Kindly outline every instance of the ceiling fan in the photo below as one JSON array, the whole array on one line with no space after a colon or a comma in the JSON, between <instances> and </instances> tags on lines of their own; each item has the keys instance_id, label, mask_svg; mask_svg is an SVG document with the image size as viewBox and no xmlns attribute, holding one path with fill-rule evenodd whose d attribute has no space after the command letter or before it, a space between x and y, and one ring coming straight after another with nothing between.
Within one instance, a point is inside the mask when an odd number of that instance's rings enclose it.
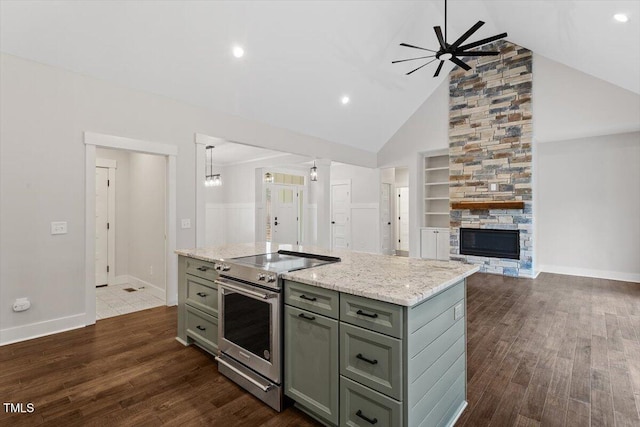
<instances>
[{"instance_id":1,"label":"ceiling fan","mask_svg":"<svg viewBox=\"0 0 640 427\"><path fill-rule=\"evenodd\" d=\"M471 43L463 45L462 44L482 26L485 22L479 21L453 43L450 44L446 42L447 34L447 0L445 0L445 16L444 37L440 26L435 26L434 29L440 47L437 51L405 43L400 43L401 46L418 49L435 53L432 55L418 57L393 61L392 63L397 63L422 59L435 58L407 73L409 75L437 60L441 60L433 77L437 77L442 69L445 60L449 60L465 70L469 70L471 67L458 58L465 56L496 56L501 52L489 51L468 51L470 49L507 37L507 33L503 33Z\"/></svg>"}]
</instances>

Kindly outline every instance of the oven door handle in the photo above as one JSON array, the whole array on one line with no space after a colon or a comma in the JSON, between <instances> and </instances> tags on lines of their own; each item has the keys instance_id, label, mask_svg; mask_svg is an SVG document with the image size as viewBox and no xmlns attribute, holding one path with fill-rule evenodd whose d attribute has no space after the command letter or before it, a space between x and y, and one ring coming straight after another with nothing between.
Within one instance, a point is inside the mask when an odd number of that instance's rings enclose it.
<instances>
[{"instance_id":1,"label":"oven door handle","mask_svg":"<svg viewBox=\"0 0 640 427\"><path fill-rule=\"evenodd\" d=\"M231 290L235 292L256 298L266 300L274 297L274 294L260 292L247 289L246 288L234 285L227 281L223 281L219 279L214 281L218 286L222 288Z\"/></svg>"},{"instance_id":2,"label":"oven door handle","mask_svg":"<svg viewBox=\"0 0 640 427\"><path fill-rule=\"evenodd\" d=\"M273 384L264 385L244 373L225 361L221 358L215 355L215 360L219 363L221 363L234 372L262 390L263 392L267 392L273 388Z\"/></svg>"}]
</instances>

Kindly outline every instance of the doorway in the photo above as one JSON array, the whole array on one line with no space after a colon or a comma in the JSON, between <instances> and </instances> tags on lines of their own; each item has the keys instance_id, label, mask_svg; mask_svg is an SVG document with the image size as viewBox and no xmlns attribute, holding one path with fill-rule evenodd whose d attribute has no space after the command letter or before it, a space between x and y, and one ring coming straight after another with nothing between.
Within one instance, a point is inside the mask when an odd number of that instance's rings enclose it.
<instances>
[{"instance_id":1,"label":"doorway","mask_svg":"<svg viewBox=\"0 0 640 427\"><path fill-rule=\"evenodd\" d=\"M409 254L409 191L408 187L400 187L396 189L397 208L396 209L397 214L396 225L396 234L397 238L396 247L396 255L401 256L408 256Z\"/></svg>"},{"instance_id":2,"label":"doorway","mask_svg":"<svg viewBox=\"0 0 640 427\"><path fill-rule=\"evenodd\" d=\"M382 183L381 186L380 207L381 233L381 250L383 254L393 254L394 247L392 244L393 237L392 224L392 209L391 184L387 183Z\"/></svg>"},{"instance_id":3,"label":"doorway","mask_svg":"<svg viewBox=\"0 0 640 427\"><path fill-rule=\"evenodd\" d=\"M331 249L350 249L350 226L351 182L347 180L343 181L335 181L331 183Z\"/></svg>"},{"instance_id":4,"label":"doorway","mask_svg":"<svg viewBox=\"0 0 640 427\"><path fill-rule=\"evenodd\" d=\"M150 188L158 188L161 199L160 207L154 205L154 209L162 211L159 240L155 240L150 236L145 236L143 227L135 227L143 234L140 239L141 245L134 244L129 251L147 255L149 251L144 250L145 245L149 245L156 249L155 257L161 261L151 264L144 257L140 264L147 275L161 277L162 288L159 292L159 296L163 300L162 304L173 305L177 304L177 258L175 254L176 188L176 164L177 148L171 145L100 134L85 132L85 174L86 186L85 199L86 203L85 216L85 325L93 324L96 320L97 296L96 281L96 234L97 230L96 219L96 180L97 152L101 147L129 155L136 155L136 161L131 169L140 175L145 175L147 170L138 163L147 157L156 159L156 167L149 176L153 179L147 181L148 186L140 192L145 196L131 197L134 207L149 203ZM146 283L152 283L141 273L135 273L136 278L142 280L129 284L134 291L129 293L137 295L140 288L148 289ZM122 263L116 255L113 260L109 259L109 273L114 272ZM116 285L123 279L116 274L112 283ZM142 308L142 302L138 297L137 307L127 312ZM141 209L137 209L140 217L147 217ZM118 222L120 231L125 229L123 222ZM162 170L162 176L158 177L157 171Z\"/></svg>"}]
</instances>

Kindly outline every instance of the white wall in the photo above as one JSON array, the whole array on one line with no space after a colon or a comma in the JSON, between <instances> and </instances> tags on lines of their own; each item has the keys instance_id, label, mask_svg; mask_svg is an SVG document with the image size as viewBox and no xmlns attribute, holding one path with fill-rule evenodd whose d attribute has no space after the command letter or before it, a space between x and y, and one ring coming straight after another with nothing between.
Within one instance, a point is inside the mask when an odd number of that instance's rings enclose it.
<instances>
[{"instance_id":1,"label":"white wall","mask_svg":"<svg viewBox=\"0 0 640 427\"><path fill-rule=\"evenodd\" d=\"M165 289L165 261L166 255L165 242L166 200L166 160L164 156L136 153L131 153L130 158L129 247L129 275L162 290Z\"/></svg>"},{"instance_id":2,"label":"white wall","mask_svg":"<svg viewBox=\"0 0 640 427\"><path fill-rule=\"evenodd\" d=\"M640 282L640 132L630 133L539 144L536 148L538 164L538 193L539 213L537 219L539 268L543 271Z\"/></svg>"},{"instance_id":3,"label":"white wall","mask_svg":"<svg viewBox=\"0 0 640 427\"><path fill-rule=\"evenodd\" d=\"M381 249L380 245L379 218L380 184L381 178L380 169L375 169L343 164L331 164L331 181L351 180L351 197L350 210L351 232L350 241L352 250L376 253L380 253Z\"/></svg>"},{"instance_id":4,"label":"white wall","mask_svg":"<svg viewBox=\"0 0 640 427\"><path fill-rule=\"evenodd\" d=\"M195 247L195 228L181 229L178 222L183 218L195 219L195 153L194 132L202 133L282 151L328 158L368 166L375 166L375 154L237 117L187 105L164 97L133 90L107 82L9 55L0 54L0 301L0 343L22 339L63 329L84 325L85 297L84 235L85 151L83 132L88 131L177 145L177 248ZM11 301L19 297L30 297L32 309L16 314L10 310ZM51 221L68 221L68 234L54 236L49 234Z\"/></svg>"}]
</instances>

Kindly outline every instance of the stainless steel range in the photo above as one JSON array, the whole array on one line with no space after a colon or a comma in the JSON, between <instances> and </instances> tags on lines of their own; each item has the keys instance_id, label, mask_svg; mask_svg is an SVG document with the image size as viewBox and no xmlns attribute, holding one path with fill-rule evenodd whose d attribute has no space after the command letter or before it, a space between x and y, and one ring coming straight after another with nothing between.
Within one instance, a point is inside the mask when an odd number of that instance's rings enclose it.
<instances>
[{"instance_id":1,"label":"stainless steel range","mask_svg":"<svg viewBox=\"0 0 640 427\"><path fill-rule=\"evenodd\" d=\"M218 370L276 410L281 412L283 400L282 382L282 308L283 304L281 275L285 273L340 261L340 258L282 250L278 252L235 258L222 263L216 263L215 268L221 272L217 281L219 300L219 343Z\"/></svg>"}]
</instances>

